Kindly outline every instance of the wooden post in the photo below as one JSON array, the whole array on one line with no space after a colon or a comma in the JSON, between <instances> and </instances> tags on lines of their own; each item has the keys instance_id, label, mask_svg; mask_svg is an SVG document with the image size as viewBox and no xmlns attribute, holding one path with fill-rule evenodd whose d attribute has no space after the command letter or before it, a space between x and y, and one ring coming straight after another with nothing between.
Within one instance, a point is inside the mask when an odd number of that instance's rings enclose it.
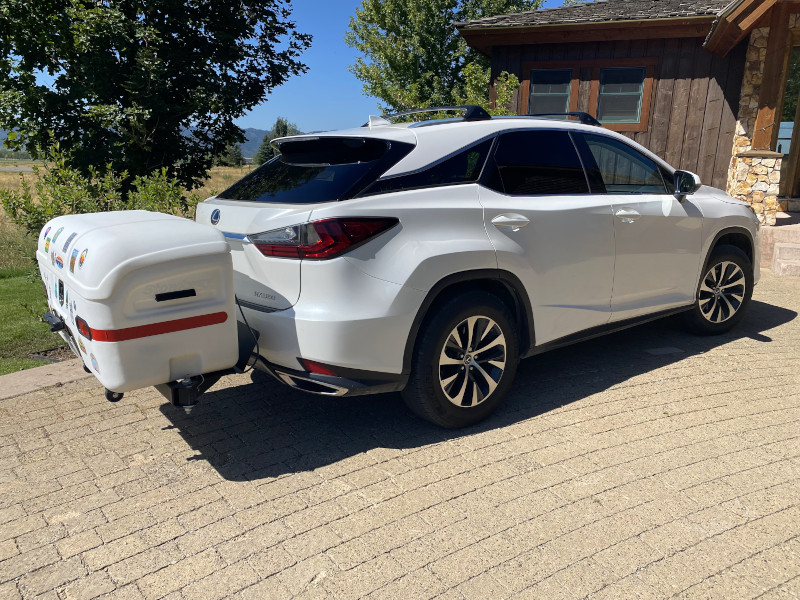
<instances>
[{"instance_id":1,"label":"wooden post","mask_svg":"<svg viewBox=\"0 0 800 600\"><path fill-rule=\"evenodd\" d=\"M788 26L789 14L787 2L774 5L770 18L770 27L765 60L765 64L759 100L759 106L753 133L752 149L771 149L778 130L777 122L780 117L778 112L782 103L783 77L789 55L789 31Z\"/></svg>"}]
</instances>

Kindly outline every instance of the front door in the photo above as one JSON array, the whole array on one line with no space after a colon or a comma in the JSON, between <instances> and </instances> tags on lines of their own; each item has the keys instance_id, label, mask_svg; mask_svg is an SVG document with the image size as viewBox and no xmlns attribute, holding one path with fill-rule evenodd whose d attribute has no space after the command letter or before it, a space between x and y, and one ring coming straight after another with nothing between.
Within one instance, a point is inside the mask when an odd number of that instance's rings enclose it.
<instances>
[{"instance_id":1,"label":"front door","mask_svg":"<svg viewBox=\"0 0 800 600\"><path fill-rule=\"evenodd\" d=\"M583 144L588 161L594 161L605 190L605 195L612 207L616 245L616 258L612 300L612 321L619 321L692 303L695 299L702 234L702 215L689 196L680 201L670 192L671 186L665 182L661 169L653 160L626 143L603 135L581 134L575 140Z\"/></svg>"}]
</instances>

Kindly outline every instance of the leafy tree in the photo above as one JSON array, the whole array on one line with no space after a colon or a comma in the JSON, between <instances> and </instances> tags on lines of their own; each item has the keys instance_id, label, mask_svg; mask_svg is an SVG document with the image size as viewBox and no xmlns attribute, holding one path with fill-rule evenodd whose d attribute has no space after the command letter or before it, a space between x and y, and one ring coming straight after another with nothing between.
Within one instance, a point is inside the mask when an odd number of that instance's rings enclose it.
<instances>
[{"instance_id":1,"label":"leafy tree","mask_svg":"<svg viewBox=\"0 0 800 600\"><path fill-rule=\"evenodd\" d=\"M199 197L193 193L187 197L178 181L168 176L166 167L144 176L136 176L132 178L126 197L123 187L125 181L129 179L126 172L116 173L107 169L101 176L93 166L89 168L89 176L85 176L70 164L70 153L62 150L58 142L53 142L46 151L39 151L46 160L44 166L34 165L33 170L34 185L33 189L25 174L20 174L21 185L19 190L0 189L0 201L13 222L25 229L28 234L37 235L46 222L60 215L131 209L140 209L174 214L191 218Z\"/></svg>"},{"instance_id":2,"label":"leafy tree","mask_svg":"<svg viewBox=\"0 0 800 600\"><path fill-rule=\"evenodd\" d=\"M24 148L35 154L37 147L46 150L53 138L69 151L69 164L87 177L93 165L99 175L106 171L128 173L123 188L129 190L135 177L162 169L188 187L197 186L215 157L232 144L244 141L243 131L233 122L291 76L307 71L298 58L310 44L310 36L298 33L290 17L290 0L194 0L188 3L169 0L2 0L0 7L0 128L13 130L6 145L14 149Z\"/></svg>"},{"instance_id":3,"label":"leafy tree","mask_svg":"<svg viewBox=\"0 0 800 600\"><path fill-rule=\"evenodd\" d=\"M222 166L241 166L244 161L240 144L232 144L216 159L216 164Z\"/></svg>"},{"instance_id":4,"label":"leafy tree","mask_svg":"<svg viewBox=\"0 0 800 600\"><path fill-rule=\"evenodd\" d=\"M476 63L482 70L489 67L486 58L469 48L455 28L454 23L494 15L537 9L543 0L428 0L421 2L410 0L362 0L362 4L350 21L345 42L363 54L350 69L362 83L365 94L377 97L384 102L388 110L397 111L426 106L450 105L467 95L464 68L469 64ZM488 100L484 91L482 105Z\"/></svg>"},{"instance_id":5,"label":"leafy tree","mask_svg":"<svg viewBox=\"0 0 800 600\"><path fill-rule=\"evenodd\" d=\"M272 147L271 143L274 139L300 133L296 125L289 122L283 117L278 117L270 131L265 135L259 148L253 158L255 164L258 165L265 163L277 154L277 150Z\"/></svg>"}]
</instances>

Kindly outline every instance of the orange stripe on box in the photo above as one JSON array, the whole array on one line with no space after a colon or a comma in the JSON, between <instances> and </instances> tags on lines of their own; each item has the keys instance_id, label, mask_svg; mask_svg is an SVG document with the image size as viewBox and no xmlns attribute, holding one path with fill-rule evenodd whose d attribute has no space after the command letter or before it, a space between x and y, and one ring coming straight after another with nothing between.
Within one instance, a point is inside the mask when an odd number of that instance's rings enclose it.
<instances>
[{"instance_id":1,"label":"orange stripe on box","mask_svg":"<svg viewBox=\"0 0 800 600\"><path fill-rule=\"evenodd\" d=\"M145 325L113 330L105 330L91 329L92 341L118 342L187 330L224 323L228 317L226 312L215 313Z\"/></svg>"}]
</instances>

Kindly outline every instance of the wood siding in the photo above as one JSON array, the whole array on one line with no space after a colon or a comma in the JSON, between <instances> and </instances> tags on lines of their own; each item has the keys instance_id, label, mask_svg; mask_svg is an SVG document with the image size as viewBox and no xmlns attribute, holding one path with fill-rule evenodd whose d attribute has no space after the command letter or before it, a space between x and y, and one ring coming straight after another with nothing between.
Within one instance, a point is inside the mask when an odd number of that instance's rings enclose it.
<instances>
[{"instance_id":1,"label":"wood siding","mask_svg":"<svg viewBox=\"0 0 800 600\"><path fill-rule=\"evenodd\" d=\"M703 38L658 39L494 47L492 61L493 78L504 70L515 74L521 79L527 79L521 71L523 63L553 61L578 61L608 59L610 67L617 58L656 58L654 81L649 104L649 116L646 131L622 133L646 147L676 167L697 173L703 182L724 190L731 157L745 57L746 44L740 44L724 57L715 56L702 47ZM577 108L588 113L591 69L581 69ZM513 99L519 114L525 114L528 108L521 106L524 94L518 92Z\"/></svg>"}]
</instances>

